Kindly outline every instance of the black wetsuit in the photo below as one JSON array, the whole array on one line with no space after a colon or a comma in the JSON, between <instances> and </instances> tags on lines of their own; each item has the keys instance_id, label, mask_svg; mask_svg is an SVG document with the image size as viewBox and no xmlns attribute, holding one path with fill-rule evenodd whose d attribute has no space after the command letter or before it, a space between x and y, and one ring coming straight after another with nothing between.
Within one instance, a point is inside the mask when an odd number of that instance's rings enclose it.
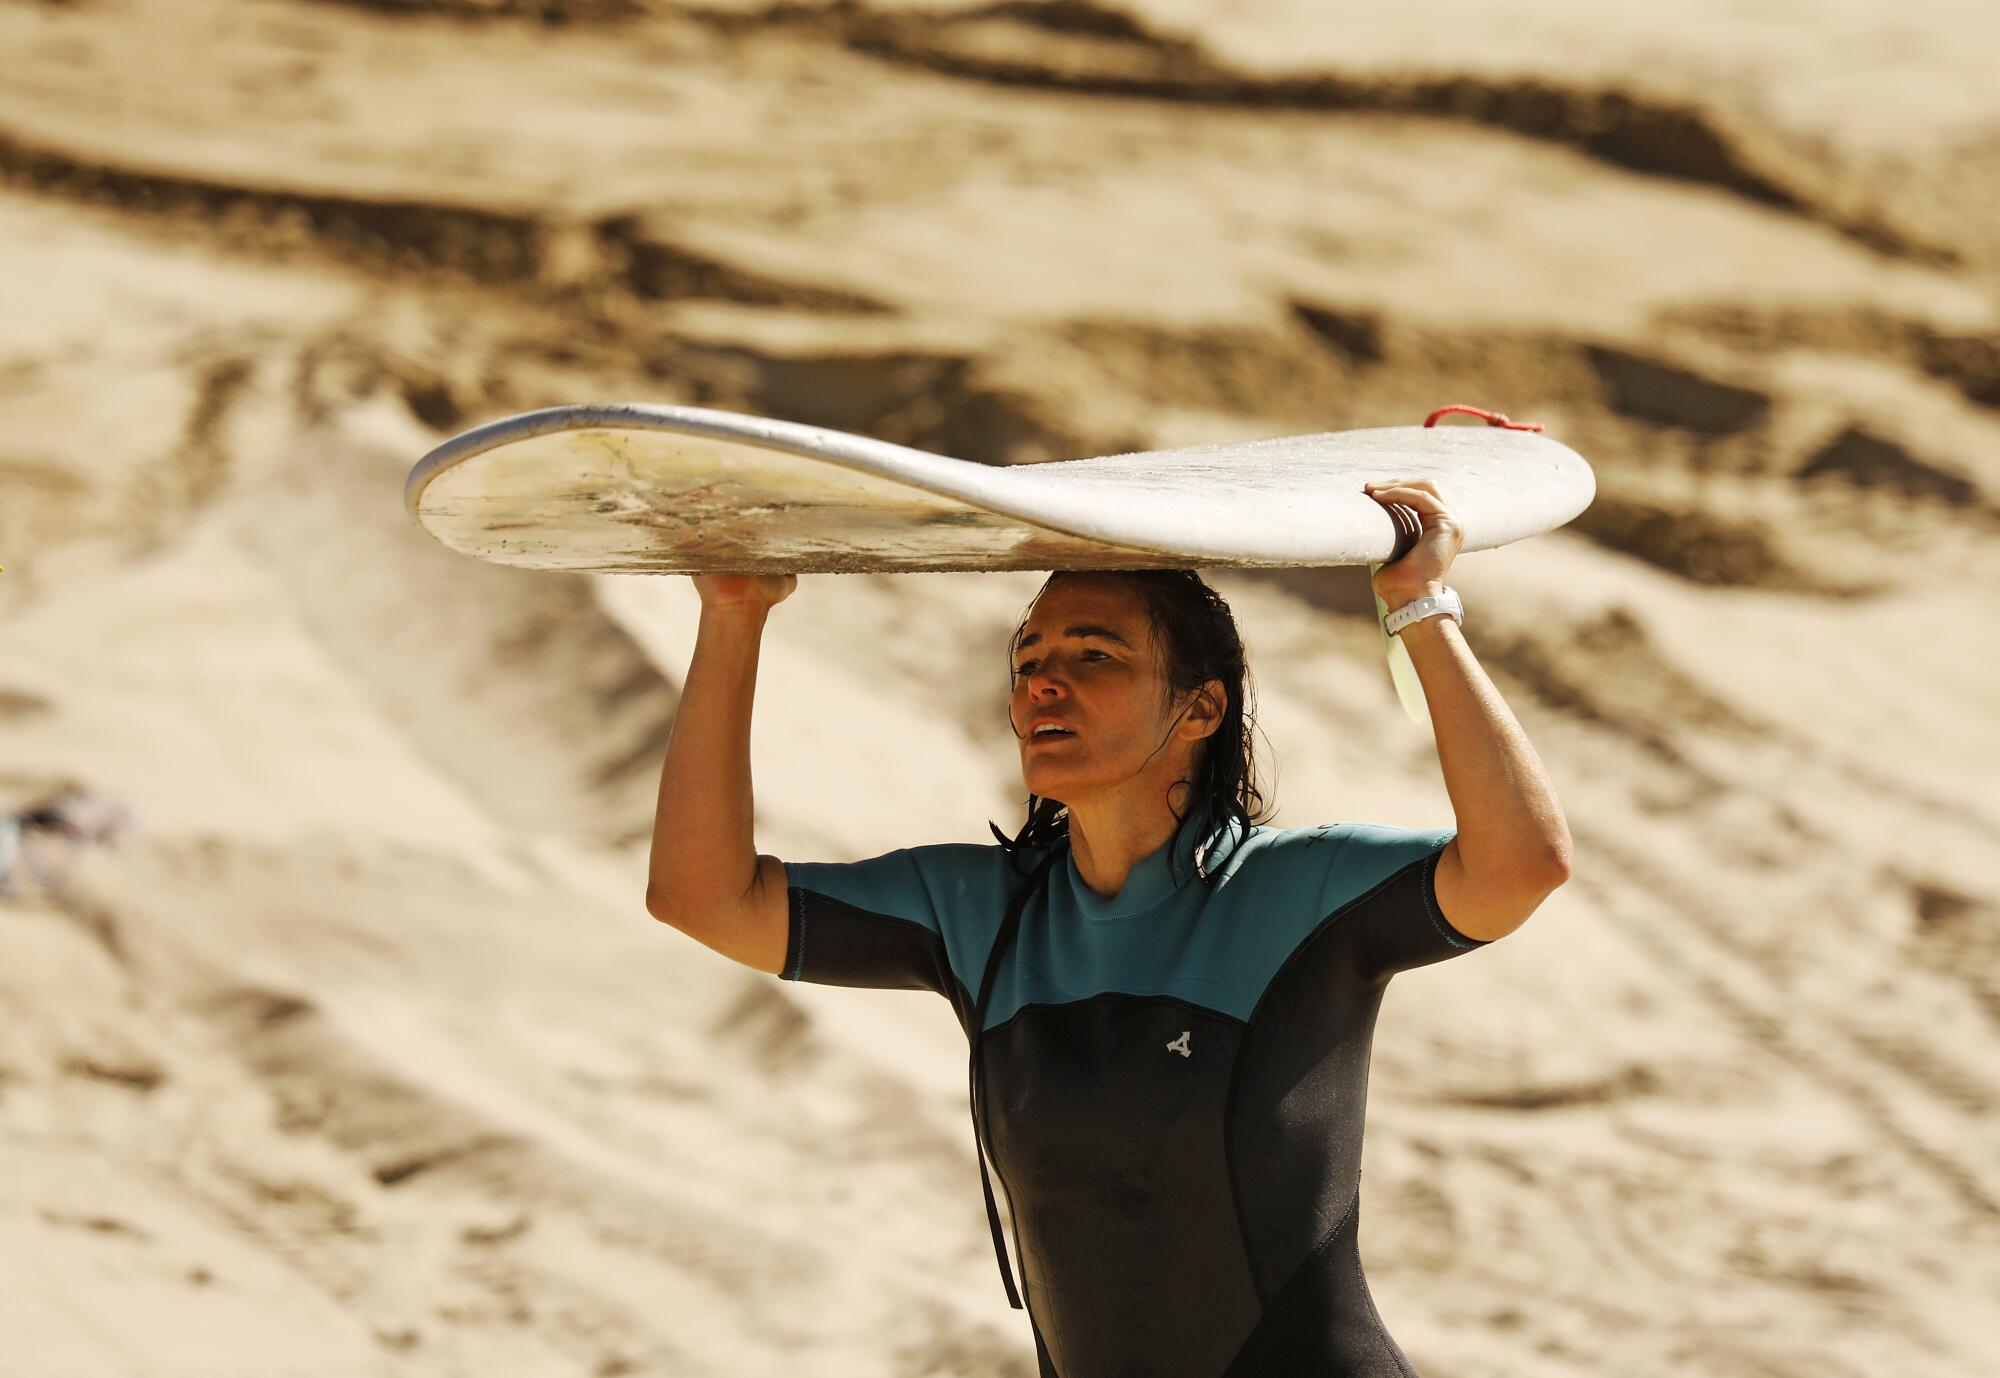
<instances>
[{"instance_id":1,"label":"black wetsuit","mask_svg":"<svg viewBox=\"0 0 2000 1378\"><path fill-rule=\"evenodd\" d=\"M1371 1034L1389 976L1482 946L1447 924L1435 901L1436 858L1455 832L1347 823L1213 836L1199 879L1193 825L1134 867L1118 897L1103 900L1082 883L1066 843L1009 859L998 845L923 845L852 863L786 863L792 917L784 977L834 985L930 989L947 997L975 1045L977 1111L1010 1209L1043 1378L1409 1377L1414 1372L1375 1312L1357 1254L1359 1168ZM1009 939L994 951L1012 901L1026 899ZM975 1015L989 957L995 957L985 1008ZM1026 892L1027 871L1047 860L1044 880Z\"/></svg>"}]
</instances>

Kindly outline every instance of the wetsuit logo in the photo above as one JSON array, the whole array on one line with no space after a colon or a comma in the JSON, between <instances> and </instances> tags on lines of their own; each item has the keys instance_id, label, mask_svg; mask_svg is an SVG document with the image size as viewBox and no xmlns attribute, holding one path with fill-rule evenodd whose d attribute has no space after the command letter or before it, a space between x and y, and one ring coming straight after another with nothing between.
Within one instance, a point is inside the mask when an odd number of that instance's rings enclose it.
<instances>
[{"instance_id":1,"label":"wetsuit logo","mask_svg":"<svg viewBox=\"0 0 2000 1378\"><path fill-rule=\"evenodd\" d=\"M1191 1057L1189 1042L1191 1030L1184 1030L1178 1038L1165 1046L1168 1050L1177 1052L1184 1057Z\"/></svg>"}]
</instances>

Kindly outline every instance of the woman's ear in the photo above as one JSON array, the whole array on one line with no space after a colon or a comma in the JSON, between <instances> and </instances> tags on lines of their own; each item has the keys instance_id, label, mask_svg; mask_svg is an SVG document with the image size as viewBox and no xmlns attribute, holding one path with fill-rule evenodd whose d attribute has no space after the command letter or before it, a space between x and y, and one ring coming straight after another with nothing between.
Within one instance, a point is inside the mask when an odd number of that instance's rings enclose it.
<instances>
[{"instance_id":1,"label":"woman's ear","mask_svg":"<svg viewBox=\"0 0 2000 1378\"><path fill-rule=\"evenodd\" d=\"M1210 735L1220 727L1227 702L1226 690L1220 679L1211 679L1195 692L1188 711L1188 720L1201 728L1200 736L1204 738Z\"/></svg>"}]
</instances>

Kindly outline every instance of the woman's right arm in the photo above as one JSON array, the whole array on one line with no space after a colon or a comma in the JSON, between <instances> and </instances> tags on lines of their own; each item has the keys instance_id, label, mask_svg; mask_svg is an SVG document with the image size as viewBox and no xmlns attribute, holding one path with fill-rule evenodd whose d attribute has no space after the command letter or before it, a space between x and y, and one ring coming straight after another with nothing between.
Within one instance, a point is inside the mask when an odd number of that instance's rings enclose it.
<instances>
[{"instance_id":1,"label":"woman's right arm","mask_svg":"<svg viewBox=\"0 0 2000 1378\"><path fill-rule=\"evenodd\" d=\"M769 610L796 589L797 576L697 575L693 581L703 602L696 642L665 755L651 848L646 903L649 913L735 961L775 975L783 969L788 937L787 878L780 859L758 854L754 846L750 746L752 707L762 632Z\"/></svg>"}]
</instances>

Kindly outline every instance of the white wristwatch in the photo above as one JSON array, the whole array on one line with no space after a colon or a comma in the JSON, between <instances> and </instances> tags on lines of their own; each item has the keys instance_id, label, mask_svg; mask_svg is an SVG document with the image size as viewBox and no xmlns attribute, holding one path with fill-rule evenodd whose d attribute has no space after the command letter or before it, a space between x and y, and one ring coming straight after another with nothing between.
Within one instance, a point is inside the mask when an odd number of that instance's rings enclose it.
<instances>
[{"instance_id":1,"label":"white wristwatch","mask_svg":"<svg viewBox=\"0 0 2000 1378\"><path fill-rule=\"evenodd\" d=\"M1404 627L1428 617L1443 614L1451 616L1458 624L1463 625L1463 604L1457 592L1447 585L1440 595L1425 595L1388 614L1383 620L1384 630L1391 635L1397 635Z\"/></svg>"}]
</instances>

